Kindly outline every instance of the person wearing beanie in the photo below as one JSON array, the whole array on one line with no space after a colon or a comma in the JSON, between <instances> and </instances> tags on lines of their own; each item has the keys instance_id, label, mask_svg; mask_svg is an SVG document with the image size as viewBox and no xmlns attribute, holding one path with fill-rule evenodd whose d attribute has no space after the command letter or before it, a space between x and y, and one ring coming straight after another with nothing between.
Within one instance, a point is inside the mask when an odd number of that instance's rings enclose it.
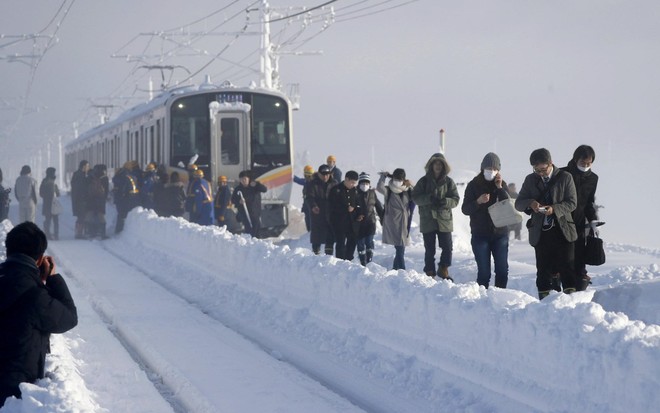
<instances>
[{"instance_id":1,"label":"person wearing beanie","mask_svg":"<svg viewBox=\"0 0 660 413\"><path fill-rule=\"evenodd\" d=\"M406 269L405 262L405 248L410 242L410 230L415 204L412 198L412 185L410 181L406 179L406 175L405 170L401 168L396 168L392 174L388 172L381 172L379 180L377 184L377 191L384 195L384 213L382 219L382 243L394 246L395 250L393 265L393 270ZM386 184L388 178L391 180Z\"/></svg>"},{"instance_id":2,"label":"person wearing beanie","mask_svg":"<svg viewBox=\"0 0 660 413\"><path fill-rule=\"evenodd\" d=\"M326 160L326 164L327 164L333 176L333 179L337 182L341 182L342 180L342 171L337 167L336 166L336 157L333 155L329 155Z\"/></svg>"},{"instance_id":3,"label":"person wearing beanie","mask_svg":"<svg viewBox=\"0 0 660 413\"><path fill-rule=\"evenodd\" d=\"M357 202L357 183L359 176L357 172L353 170L346 172L344 180L330 190L328 198L330 224L333 232L335 245L335 256L340 259L352 261L356 247L358 223L357 218L363 214Z\"/></svg>"},{"instance_id":4,"label":"person wearing beanie","mask_svg":"<svg viewBox=\"0 0 660 413\"><path fill-rule=\"evenodd\" d=\"M311 181L305 185L305 203L307 208L311 213L310 218L310 239L313 253L317 255L320 254L321 243L325 245L324 251L326 255L332 255L334 251L334 239L332 230L329 219L329 209L328 198L330 190L338 183L332 177L330 169L326 164L322 164L318 168Z\"/></svg>"},{"instance_id":5,"label":"person wearing beanie","mask_svg":"<svg viewBox=\"0 0 660 413\"><path fill-rule=\"evenodd\" d=\"M501 200L509 198L507 187L500 172L501 164L498 156L492 152L485 155L481 164L481 172L467 184L461 209L464 214L470 217L471 239L471 244L477 267L477 283L488 289L491 277L491 255L494 263L495 286L499 288L506 288L508 281L508 227L495 227L488 210L490 206Z\"/></svg>"},{"instance_id":6,"label":"person wearing beanie","mask_svg":"<svg viewBox=\"0 0 660 413\"><path fill-rule=\"evenodd\" d=\"M420 230L423 235L425 251L425 260L424 271L427 275L432 277L436 275L443 279L453 281L449 275L448 269L452 262L453 241L452 243L453 221L452 209L458 206L460 199L455 182L448 175L451 169L444 155L439 152L430 157L425 166L426 173L417 183L413 189L413 199L419 207L420 215ZM437 272L435 267L436 238L441 251Z\"/></svg>"},{"instance_id":7,"label":"person wearing beanie","mask_svg":"<svg viewBox=\"0 0 660 413\"><path fill-rule=\"evenodd\" d=\"M375 190L371 188L371 179L369 174L362 172L358 178L357 205L360 212L357 218L358 225L357 234L357 244L358 256L362 265L365 265L372 261L374 246L374 237L376 230L376 223L378 218L383 216L384 211L381 203L376 195Z\"/></svg>"},{"instance_id":8,"label":"person wearing beanie","mask_svg":"<svg viewBox=\"0 0 660 413\"><path fill-rule=\"evenodd\" d=\"M52 167L46 168L46 176L42 181L39 188L39 195L42 199L42 215L45 217L43 226L47 239L56 240L59 238L59 215L60 211L53 210L53 202L60 194L57 184L55 183L56 175L55 177L56 169ZM50 231L51 221L53 225L53 232Z\"/></svg>"},{"instance_id":9,"label":"person wearing beanie","mask_svg":"<svg viewBox=\"0 0 660 413\"><path fill-rule=\"evenodd\" d=\"M21 170L20 175L16 180L14 190L14 194L19 203L19 223L28 221L30 222L34 222L36 217L36 210L37 198L36 189L37 183L35 179L31 177L31 169L28 165L24 165Z\"/></svg>"},{"instance_id":10,"label":"person wearing beanie","mask_svg":"<svg viewBox=\"0 0 660 413\"><path fill-rule=\"evenodd\" d=\"M592 233L598 237L598 232L597 227L599 219L595 202L595 194L598 182L598 176L592 170L592 166L595 159L595 151L590 145L580 145L576 149L571 160L563 170L571 174L576 188L577 202L576 208L572 214L574 224L575 222L577 233L577 239L574 244L574 265L576 280L576 290L581 291L585 290L590 283L591 278L587 274L585 259L585 231L580 229L587 225Z\"/></svg>"},{"instance_id":11,"label":"person wearing beanie","mask_svg":"<svg viewBox=\"0 0 660 413\"><path fill-rule=\"evenodd\" d=\"M535 249L537 273L536 283L540 300L549 295L552 290L561 291L562 286L565 293L575 292L576 284L574 269L574 243L577 238L577 232L573 221L572 212L576 209L577 197L575 186L571 174L554 166L549 151L543 147L530 153L530 163L534 171L526 176L515 202L516 209L531 216L527 223L529 234L529 242Z\"/></svg>"}]
</instances>

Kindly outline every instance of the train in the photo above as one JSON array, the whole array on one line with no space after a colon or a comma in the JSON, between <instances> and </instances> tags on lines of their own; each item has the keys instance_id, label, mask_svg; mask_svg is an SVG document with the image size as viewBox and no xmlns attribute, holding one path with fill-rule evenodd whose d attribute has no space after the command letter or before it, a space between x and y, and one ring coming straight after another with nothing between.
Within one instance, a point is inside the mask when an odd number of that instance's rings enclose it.
<instances>
[{"instance_id":1,"label":"train","mask_svg":"<svg viewBox=\"0 0 660 413\"><path fill-rule=\"evenodd\" d=\"M151 161L170 172L178 171L183 179L188 179L188 166L191 159L213 185L222 174L232 181L237 180L240 171L250 170L254 179L264 184L268 190L262 197L262 229L258 236L262 238L278 236L288 225L288 212L293 180L293 150L292 105L287 96L279 91L253 87L238 88L228 81L216 86L207 80L203 85L177 87L165 91L148 102L136 106L117 117L81 134L64 147L64 167L68 182L82 160L87 160L91 165L106 164L110 176L127 161L135 160L143 167Z\"/></svg>"}]
</instances>

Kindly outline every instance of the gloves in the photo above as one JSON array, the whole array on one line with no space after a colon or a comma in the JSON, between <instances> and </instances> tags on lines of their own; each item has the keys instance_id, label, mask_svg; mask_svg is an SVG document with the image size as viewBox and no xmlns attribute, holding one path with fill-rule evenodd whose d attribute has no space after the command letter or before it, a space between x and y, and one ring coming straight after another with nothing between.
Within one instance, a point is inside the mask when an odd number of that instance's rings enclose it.
<instances>
[{"instance_id":1,"label":"gloves","mask_svg":"<svg viewBox=\"0 0 660 413\"><path fill-rule=\"evenodd\" d=\"M594 220L589 223L592 232L595 237L599 237L599 232L597 228L598 224L598 220Z\"/></svg>"}]
</instances>

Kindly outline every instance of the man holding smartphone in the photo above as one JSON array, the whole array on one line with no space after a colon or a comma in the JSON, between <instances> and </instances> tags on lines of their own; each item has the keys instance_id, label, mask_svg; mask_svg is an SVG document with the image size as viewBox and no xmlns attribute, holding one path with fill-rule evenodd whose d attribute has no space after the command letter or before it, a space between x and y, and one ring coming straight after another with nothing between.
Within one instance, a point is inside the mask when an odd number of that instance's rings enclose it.
<instances>
[{"instance_id":1,"label":"man holding smartphone","mask_svg":"<svg viewBox=\"0 0 660 413\"><path fill-rule=\"evenodd\" d=\"M77 310L64 279L56 271L52 257L44 255L47 247L46 235L33 222L24 222L13 228L7 235L5 242L7 259L0 266L0 408L4 403L6 398L12 396L20 398L21 394L19 384L23 382L33 383L44 376L45 356L49 351L49 338L51 333L64 333L77 325Z\"/></svg>"}]
</instances>

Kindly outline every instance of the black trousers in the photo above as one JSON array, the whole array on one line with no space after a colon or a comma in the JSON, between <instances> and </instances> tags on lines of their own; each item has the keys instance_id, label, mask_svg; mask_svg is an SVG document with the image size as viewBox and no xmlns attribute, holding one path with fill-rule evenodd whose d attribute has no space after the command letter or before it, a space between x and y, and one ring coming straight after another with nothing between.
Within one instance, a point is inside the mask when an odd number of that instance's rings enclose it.
<instances>
[{"instance_id":1,"label":"black trousers","mask_svg":"<svg viewBox=\"0 0 660 413\"><path fill-rule=\"evenodd\" d=\"M538 289L539 295L547 294L553 289L557 290L552 281L554 275L558 273L560 274L561 283L564 290L575 288L574 257L574 243L566 240L558 226L556 225L546 231L542 231L540 240L535 249L537 273L536 285Z\"/></svg>"}]
</instances>

